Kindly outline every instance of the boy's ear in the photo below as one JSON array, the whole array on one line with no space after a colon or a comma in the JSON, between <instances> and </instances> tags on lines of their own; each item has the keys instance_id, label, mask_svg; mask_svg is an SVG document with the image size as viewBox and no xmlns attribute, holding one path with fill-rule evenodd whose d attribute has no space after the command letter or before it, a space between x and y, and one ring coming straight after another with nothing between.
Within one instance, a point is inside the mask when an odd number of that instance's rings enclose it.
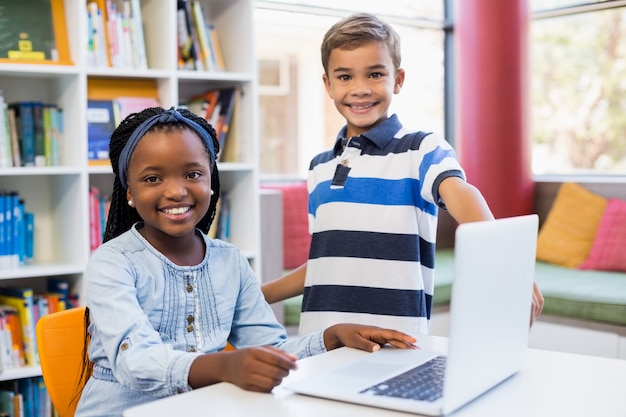
<instances>
[{"instance_id":1,"label":"boy's ear","mask_svg":"<svg viewBox=\"0 0 626 417\"><path fill-rule=\"evenodd\" d=\"M324 73L322 77L323 78L323 82L326 90L331 99L333 99L332 90L330 83L330 81L327 75L327 74Z\"/></svg>"},{"instance_id":2,"label":"boy's ear","mask_svg":"<svg viewBox=\"0 0 626 417\"><path fill-rule=\"evenodd\" d=\"M403 85L405 77L405 73L404 69L400 68L396 71L394 89L394 94L398 94L400 91Z\"/></svg>"}]
</instances>

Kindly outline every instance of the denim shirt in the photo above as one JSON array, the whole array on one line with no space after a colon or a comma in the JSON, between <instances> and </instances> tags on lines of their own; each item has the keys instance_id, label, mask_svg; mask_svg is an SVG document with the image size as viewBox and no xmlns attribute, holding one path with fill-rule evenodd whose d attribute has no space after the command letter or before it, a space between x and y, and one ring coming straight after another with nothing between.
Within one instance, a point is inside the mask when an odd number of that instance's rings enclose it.
<instances>
[{"instance_id":1,"label":"denim shirt","mask_svg":"<svg viewBox=\"0 0 626 417\"><path fill-rule=\"evenodd\" d=\"M285 330L278 322L260 290L260 285L247 260L235 246L219 240L212 240L198 230L207 245L203 262L194 266L176 266L153 247L137 230L137 224L127 232L99 247L88 262L84 279L86 302L91 314L89 356L94 363L94 373L86 385L75 416L119 416L128 407L190 390L188 379L191 363L200 355L224 349L227 341L237 348L252 346L270 345L295 354L300 358L324 352L323 333L319 332L297 338L287 338Z\"/></svg>"}]
</instances>

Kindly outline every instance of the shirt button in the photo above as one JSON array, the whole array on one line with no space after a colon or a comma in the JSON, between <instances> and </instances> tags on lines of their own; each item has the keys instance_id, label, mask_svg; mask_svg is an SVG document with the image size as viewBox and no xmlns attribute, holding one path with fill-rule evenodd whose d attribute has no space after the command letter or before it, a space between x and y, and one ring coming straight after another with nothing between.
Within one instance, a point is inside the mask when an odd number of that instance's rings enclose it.
<instances>
[{"instance_id":1,"label":"shirt button","mask_svg":"<svg viewBox=\"0 0 626 417\"><path fill-rule=\"evenodd\" d=\"M190 284L189 283L186 287L186 291L188 292L192 292L193 290L193 286Z\"/></svg>"},{"instance_id":2,"label":"shirt button","mask_svg":"<svg viewBox=\"0 0 626 417\"><path fill-rule=\"evenodd\" d=\"M348 166L349 163L348 160L342 160L341 163L342 166Z\"/></svg>"},{"instance_id":3,"label":"shirt button","mask_svg":"<svg viewBox=\"0 0 626 417\"><path fill-rule=\"evenodd\" d=\"M193 325L189 324L186 327L187 331L189 332L193 331Z\"/></svg>"},{"instance_id":4,"label":"shirt button","mask_svg":"<svg viewBox=\"0 0 626 417\"><path fill-rule=\"evenodd\" d=\"M196 352L196 348L194 347L190 347L188 350L188 352Z\"/></svg>"},{"instance_id":5,"label":"shirt button","mask_svg":"<svg viewBox=\"0 0 626 417\"><path fill-rule=\"evenodd\" d=\"M129 344L125 342L120 345L121 350L127 350L129 348Z\"/></svg>"},{"instance_id":6,"label":"shirt button","mask_svg":"<svg viewBox=\"0 0 626 417\"><path fill-rule=\"evenodd\" d=\"M187 322L189 323L193 323L194 321L194 316L192 315L188 315L187 318Z\"/></svg>"}]
</instances>

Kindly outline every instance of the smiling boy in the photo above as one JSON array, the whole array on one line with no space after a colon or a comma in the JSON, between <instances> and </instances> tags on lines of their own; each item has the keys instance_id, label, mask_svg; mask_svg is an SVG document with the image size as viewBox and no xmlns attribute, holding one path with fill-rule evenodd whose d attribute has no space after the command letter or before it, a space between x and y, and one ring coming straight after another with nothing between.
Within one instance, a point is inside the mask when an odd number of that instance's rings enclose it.
<instances>
[{"instance_id":1,"label":"smiling boy","mask_svg":"<svg viewBox=\"0 0 626 417\"><path fill-rule=\"evenodd\" d=\"M308 177L309 205L309 227L312 237L308 262L290 273L263 286L265 298L270 303L304 293L299 330L301 335L340 322L351 322L393 327L412 335L428 332L434 286L434 262L438 208L446 209L458 223L494 219L481 192L468 182L451 146L439 135L406 129L395 115L388 116L392 95L400 93L406 73L401 67L400 38L391 27L371 14L359 13L339 21L327 31L321 47L324 85L336 108L346 121L332 149L318 155L311 161ZM540 313L543 301L536 285L531 321Z\"/></svg>"}]
</instances>

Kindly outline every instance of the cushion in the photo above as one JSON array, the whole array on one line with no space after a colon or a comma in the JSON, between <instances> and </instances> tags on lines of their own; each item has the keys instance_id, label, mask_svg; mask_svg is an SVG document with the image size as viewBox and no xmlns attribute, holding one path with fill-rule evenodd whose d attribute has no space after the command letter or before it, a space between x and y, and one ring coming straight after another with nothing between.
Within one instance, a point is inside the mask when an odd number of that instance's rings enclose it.
<instances>
[{"instance_id":1,"label":"cushion","mask_svg":"<svg viewBox=\"0 0 626 417\"><path fill-rule=\"evenodd\" d=\"M607 199L590 191L577 183L562 183L558 191L552 206L538 234L537 247L537 259L555 264L573 268L578 266L586 260L591 250L597 230L607 204Z\"/></svg>"},{"instance_id":2,"label":"cushion","mask_svg":"<svg viewBox=\"0 0 626 417\"><path fill-rule=\"evenodd\" d=\"M598 271L574 269L543 262L537 262L535 276L536 281L545 301L541 315L557 316L601 322L626 326L626 278L623 273L611 271Z\"/></svg>"},{"instance_id":3,"label":"cushion","mask_svg":"<svg viewBox=\"0 0 626 417\"><path fill-rule=\"evenodd\" d=\"M605 210L600 222L589 256L579 267L581 269L590 269L612 271L626 271L626 201L618 199L609 199Z\"/></svg>"}]
</instances>

